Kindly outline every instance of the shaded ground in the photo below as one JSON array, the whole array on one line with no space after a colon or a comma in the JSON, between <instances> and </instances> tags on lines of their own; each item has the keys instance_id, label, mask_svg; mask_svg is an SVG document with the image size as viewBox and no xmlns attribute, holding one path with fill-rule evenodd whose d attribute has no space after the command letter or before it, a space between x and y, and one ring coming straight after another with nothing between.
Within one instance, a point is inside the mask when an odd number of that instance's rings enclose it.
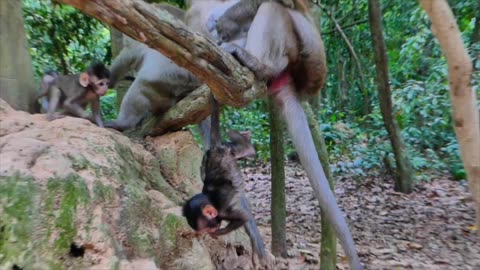
<instances>
[{"instance_id":1,"label":"shaded ground","mask_svg":"<svg viewBox=\"0 0 480 270\"><path fill-rule=\"evenodd\" d=\"M392 180L379 177L369 177L356 181L351 178L337 178L336 194L342 209L347 216L362 262L366 264L366 269L480 269L480 242L474 232L474 209L465 185L442 178L434 179L428 183L421 183L416 186L414 193L407 195L393 191ZM278 269L316 269L320 244L320 225L317 202L313 197L308 180L300 167L295 164L289 164L287 170L287 237L290 258L278 264ZM254 209L256 219L260 226L266 242L270 247L270 184L269 167L245 168L248 195ZM340 255L338 259L340 269L347 269L345 258Z\"/></svg>"}]
</instances>

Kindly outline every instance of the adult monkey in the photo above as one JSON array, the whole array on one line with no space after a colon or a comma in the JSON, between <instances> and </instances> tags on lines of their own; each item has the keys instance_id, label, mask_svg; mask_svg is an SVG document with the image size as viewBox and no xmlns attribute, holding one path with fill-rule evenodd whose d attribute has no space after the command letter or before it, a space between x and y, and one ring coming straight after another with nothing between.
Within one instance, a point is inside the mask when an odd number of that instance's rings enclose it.
<instances>
[{"instance_id":1,"label":"adult monkey","mask_svg":"<svg viewBox=\"0 0 480 270\"><path fill-rule=\"evenodd\" d=\"M149 113L160 115L165 112L179 100L202 84L187 70L180 67L159 52L143 44L124 35L124 48L114 60L110 68L111 72L110 87L113 87L129 70L135 70L137 73L133 82L122 101L117 119L105 123L105 127L109 127L119 130L125 130L137 126L144 117ZM155 8L166 10L176 18L182 21L185 13L182 9L166 4L155 4Z\"/></svg>"},{"instance_id":2,"label":"adult monkey","mask_svg":"<svg viewBox=\"0 0 480 270\"><path fill-rule=\"evenodd\" d=\"M305 96L317 93L323 85L325 80L326 67L323 43L319 32L309 12L307 0L295 0L295 9L288 9L276 2L252 0L242 0L234 5L218 19L216 29L222 42L238 35L242 30L242 23L248 23L253 14L253 20L248 31L246 43L244 48L232 43L221 44L223 48L234 55L241 63L252 70L259 79L263 79L269 81L269 90L286 123L301 162L306 171L323 212L327 218L333 225L344 250L349 260L350 268L355 269L363 269L357 254L352 237L345 219L342 215L330 188L317 154L300 99Z\"/></svg>"},{"instance_id":3,"label":"adult monkey","mask_svg":"<svg viewBox=\"0 0 480 270\"><path fill-rule=\"evenodd\" d=\"M190 30L199 32L212 39L213 40L218 40L217 34L209 32L209 25L215 25L215 20L233 5L239 2L239 0L232 0L228 1L220 0L187 0L187 5L188 9L185 15L185 22ZM254 219L252 217L244 226L245 229L250 238L254 250L260 259L268 259L266 256L264 243ZM251 206L244 193L242 195L240 202L243 209L245 209L248 213L252 213ZM233 42L241 46L245 46L246 37L246 33L241 33ZM210 134L210 122L208 118L206 121L202 122L201 126L203 134ZM211 140L205 136L204 136L204 142ZM268 260L263 262L268 263Z\"/></svg>"},{"instance_id":4,"label":"adult monkey","mask_svg":"<svg viewBox=\"0 0 480 270\"><path fill-rule=\"evenodd\" d=\"M105 123L105 126L123 130L134 127L150 112L156 114L163 113L181 98L202 84L191 73L177 65L159 52L150 48L143 44L127 37L126 46L112 63L111 68L111 86L123 77L125 73L134 68L137 72L136 77L122 101L118 118L113 121ZM253 217L244 226L250 238L254 250L260 258L265 257L265 249L264 244ZM207 150L209 147L210 122L208 118L200 124L202 139ZM183 10L167 4L156 4L155 7L166 10L177 18L182 20L185 14ZM217 6L224 6L223 1L210 1L217 5L210 7L210 11L220 10L221 14L234 3L229 3L227 7L220 9L216 9ZM251 213L251 207L246 197L242 195L241 202L242 208ZM204 16L202 21L194 26L207 25L208 16ZM203 33L209 33L205 27Z\"/></svg>"}]
</instances>

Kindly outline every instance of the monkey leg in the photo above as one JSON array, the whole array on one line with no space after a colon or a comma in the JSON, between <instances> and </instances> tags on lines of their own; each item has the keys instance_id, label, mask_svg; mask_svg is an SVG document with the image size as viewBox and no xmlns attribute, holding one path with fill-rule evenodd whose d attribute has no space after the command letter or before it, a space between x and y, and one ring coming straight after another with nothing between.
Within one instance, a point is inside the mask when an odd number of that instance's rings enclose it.
<instances>
[{"instance_id":1,"label":"monkey leg","mask_svg":"<svg viewBox=\"0 0 480 270\"><path fill-rule=\"evenodd\" d=\"M222 46L225 50L233 54L239 61L243 65L249 68L256 74L257 78L264 80L273 78L285 70L292 58L296 58L298 48L291 19L286 9L278 3L272 2L268 2L261 5L258 10L257 14L252 22L248 32L246 44L244 49L236 45L229 43Z\"/></svg>"},{"instance_id":2,"label":"monkey leg","mask_svg":"<svg viewBox=\"0 0 480 270\"><path fill-rule=\"evenodd\" d=\"M312 95L317 94L324 85L327 71L324 44L319 31L312 17L308 14L304 14L295 10L288 10L294 26L295 32L298 38L302 53L299 56L298 62L301 63L296 73L302 75L301 78L297 78L295 82L297 89L297 93Z\"/></svg>"},{"instance_id":3,"label":"monkey leg","mask_svg":"<svg viewBox=\"0 0 480 270\"><path fill-rule=\"evenodd\" d=\"M209 148L210 150L210 143L211 137L210 139L211 129L211 116L208 116L207 118L203 120L198 124L199 132L200 133L204 152L206 152Z\"/></svg>"},{"instance_id":4,"label":"monkey leg","mask_svg":"<svg viewBox=\"0 0 480 270\"><path fill-rule=\"evenodd\" d=\"M55 114L55 112L58 108L60 101L60 100L62 93L60 89L55 85L52 85L49 89L48 107L47 114L47 118L50 122L51 121L58 118L58 115Z\"/></svg>"},{"instance_id":5,"label":"monkey leg","mask_svg":"<svg viewBox=\"0 0 480 270\"><path fill-rule=\"evenodd\" d=\"M112 128L122 131L136 126L146 115L151 108L151 104L149 99L142 94L141 88L144 87L139 81L138 77L132 84L125 95L122 101L117 119L113 121L109 121L103 124L105 127Z\"/></svg>"}]
</instances>

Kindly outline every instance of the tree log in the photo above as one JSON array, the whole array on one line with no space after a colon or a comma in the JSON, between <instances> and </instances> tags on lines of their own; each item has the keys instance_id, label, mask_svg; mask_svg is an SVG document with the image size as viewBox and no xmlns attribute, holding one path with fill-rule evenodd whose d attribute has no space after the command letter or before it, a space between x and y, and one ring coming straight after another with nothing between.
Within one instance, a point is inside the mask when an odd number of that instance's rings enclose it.
<instances>
[{"instance_id":1,"label":"tree log","mask_svg":"<svg viewBox=\"0 0 480 270\"><path fill-rule=\"evenodd\" d=\"M456 135L460 146L461 156L466 172L472 196L476 202L476 208L477 228L480 235L480 127L476 93L473 90L471 81L472 77L472 63L464 44L457 24L454 16L446 0L420 0L421 5L426 12L432 23L432 32L438 40L441 47L446 57L449 73L450 94L452 105L453 122Z\"/></svg>"},{"instance_id":2,"label":"tree log","mask_svg":"<svg viewBox=\"0 0 480 270\"><path fill-rule=\"evenodd\" d=\"M86 14L90 15L158 51L182 67L190 71L202 81L206 83L213 92L219 103L242 108L266 90L264 82L257 82L253 73L246 68L241 66L231 55L225 52L212 41L200 34L189 31L185 25L165 11L154 8L149 4L139 0L57 0L57 2L68 4L78 9Z\"/></svg>"}]
</instances>

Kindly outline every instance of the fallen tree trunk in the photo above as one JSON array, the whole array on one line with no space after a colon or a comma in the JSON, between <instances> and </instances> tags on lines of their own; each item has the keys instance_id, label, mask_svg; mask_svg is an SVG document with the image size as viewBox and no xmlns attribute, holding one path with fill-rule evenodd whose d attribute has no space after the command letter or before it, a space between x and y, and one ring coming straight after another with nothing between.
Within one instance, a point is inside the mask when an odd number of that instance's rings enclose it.
<instances>
[{"instance_id":1,"label":"fallen tree trunk","mask_svg":"<svg viewBox=\"0 0 480 270\"><path fill-rule=\"evenodd\" d=\"M256 81L253 73L239 64L231 55L225 52L210 40L200 34L189 31L185 25L165 11L153 8L151 5L140 0L57 0L57 2L68 4L91 16L92 16L156 50L168 57L178 65L190 71L202 81L206 83L220 103L237 107L243 107L256 98L265 90L265 83ZM195 106L181 107L179 103L161 121L159 130L198 122L208 114L208 102L200 102ZM208 88L202 87L196 91L196 96L207 96Z\"/></svg>"}]
</instances>

